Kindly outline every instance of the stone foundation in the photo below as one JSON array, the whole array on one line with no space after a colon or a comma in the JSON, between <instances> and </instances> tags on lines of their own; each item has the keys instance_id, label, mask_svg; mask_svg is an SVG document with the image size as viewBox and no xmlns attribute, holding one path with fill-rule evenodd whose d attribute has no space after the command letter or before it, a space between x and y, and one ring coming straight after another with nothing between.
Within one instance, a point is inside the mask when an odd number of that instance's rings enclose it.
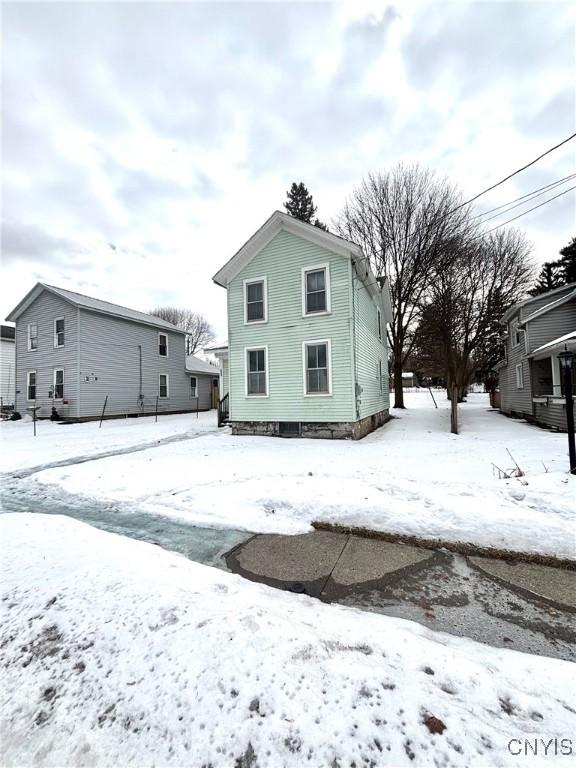
<instances>
[{"instance_id":1,"label":"stone foundation","mask_svg":"<svg viewBox=\"0 0 576 768\"><path fill-rule=\"evenodd\" d=\"M362 438L384 424L391 418L388 410L384 410L355 422L301 422L299 434L283 434L281 425L285 422L271 421L231 421L230 424L233 435L249 435L279 437L298 437L328 439L348 439L357 440Z\"/></svg>"}]
</instances>

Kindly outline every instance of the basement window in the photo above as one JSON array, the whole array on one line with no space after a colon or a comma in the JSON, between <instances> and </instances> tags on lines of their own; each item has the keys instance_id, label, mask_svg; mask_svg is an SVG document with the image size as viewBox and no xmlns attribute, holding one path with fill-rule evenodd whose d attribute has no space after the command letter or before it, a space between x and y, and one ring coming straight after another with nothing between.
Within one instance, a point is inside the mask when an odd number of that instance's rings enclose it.
<instances>
[{"instance_id":1,"label":"basement window","mask_svg":"<svg viewBox=\"0 0 576 768\"><path fill-rule=\"evenodd\" d=\"M301 437L301 422L279 422L278 427L278 433L280 437Z\"/></svg>"}]
</instances>

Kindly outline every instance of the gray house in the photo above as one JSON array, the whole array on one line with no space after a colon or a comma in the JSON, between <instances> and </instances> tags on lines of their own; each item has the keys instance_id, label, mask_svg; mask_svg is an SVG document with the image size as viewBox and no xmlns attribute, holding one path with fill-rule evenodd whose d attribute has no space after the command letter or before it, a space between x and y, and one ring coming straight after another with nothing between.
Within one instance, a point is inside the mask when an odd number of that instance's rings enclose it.
<instances>
[{"instance_id":1,"label":"gray house","mask_svg":"<svg viewBox=\"0 0 576 768\"><path fill-rule=\"evenodd\" d=\"M22 413L35 409L39 418L48 417L53 406L64 419L87 420L99 417L106 401L106 416L144 415L154 413L158 401L158 412L177 413L211 408L212 375L205 371L188 370L186 366L185 333L171 324L157 317L74 292L38 282L8 316L8 320L16 323L16 410Z\"/></svg>"},{"instance_id":2,"label":"gray house","mask_svg":"<svg viewBox=\"0 0 576 768\"><path fill-rule=\"evenodd\" d=\"M539 424L560 430L566 431L566 420L564 391L561 379L558 354L565 349L576 350L576 283L565 286L523 301L512 307L503 317L501 322L505 329L503 334L504 358L495 366L499 376L500 398L500 409L505 414L522 417ZM572 394L576 393L576 378L573 370Z\"/></svg>"}]
</instances>

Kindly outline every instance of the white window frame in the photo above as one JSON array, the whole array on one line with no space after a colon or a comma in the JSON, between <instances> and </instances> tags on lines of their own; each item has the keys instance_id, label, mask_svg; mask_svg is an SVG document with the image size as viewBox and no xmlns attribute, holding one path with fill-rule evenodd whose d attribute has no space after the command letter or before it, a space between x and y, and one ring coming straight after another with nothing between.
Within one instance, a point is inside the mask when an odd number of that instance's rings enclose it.
<instances>
[{"instance_id":1,"label":"white window frame","mask_svg":"<svg viewBox=\"0 0 576 768\"><path fill-rule=\"evenodd\" d=\"M318 340L307 340L302 343L303 386L303 393L304 397L316 398L321 397L332 397L332 362L331 339L320 339ZM326 344L327 346L328 386L328 392L314 393L307 393L307 346Z\"/></svg>"},{"instance_id":2,"label":"white window frame","mask_svg":"<svg viewBox=\"0 0 576 768\"><path fill-rule=\"evenodd\" d=\"M515 365L516 383L516 389L524 389L523 363L519 363Z\"/></svg>"},{"instance_id":3,"label":"white window frame","mask_svg":"<svg viewBox=\"0 0 576 768\"><path fill-rule=\"evenodd\" d=\"M301 271L302 310L302 317L313 317L331 314L330 264L328 262L324 263L303 267ZM316 272L324 269L325 273L326 307L325 310L309 312L306 311L306 275L311 272Z\"/></svg>"},{"instance_id":4,"label":"white window frame","mask_svg":"<svg viewBox=\"0 0 576 768\"><path fill-rule=\"evenodd\" d=\"M30 353L32 351L36 352L38 348L38 322L30 322L27 327L27 349ZM32 347L31 340L32 340L31 331L32 327L35 327L36 331L35 339L36 341L36 347Z\"/></svg>"},{"instance_id":5,"label":"white window frame","mask_svg":"<svg viewBox=\"0 0 576 768\"><path fill-rule=\"evenodd\" d=\"M163 359L167 359L169 356L169 338L167 333L163 332L158 332L158 356L162 358ZM162 355L160 352L160 336L164 336L166 340L166 355Z\"/></svg>"},{"instance_id":6,"label":"white window frame","mask_svg":"<svg viewBox=\"0 0 576 768\"><path fill-rule=\"evenodd\" d=\"M255 345L244 348L244 373L245 393L245 397L249 399L261 399L269 397L269 366L268 345ZM248 394L248 353L251 351L260 351L264 349L265 367L265 376L266 394Z\"/></svg>"},{"instance_id":7,"label":"white window frame","mask_svg":"<svg viewBox=\"0 0 576 768\"><path fill-rule=\"evenodd\" d=\"M511 342L512 348L516 348L520 346L522 342L521 339L521 331L519 328L519 321L514 321L511 325ZM516 342L516 336L518 335L519 340Z\"/></svg>"},{"instance_id":8,"label":"white window frame","mask_svg":"<svg viewBox=\"0 0 576 768\"><path fill-rule=\"evenodd\" d=\"M65 317L58 317L54 319L53 332L53 336L54 348L65 348ZM64 325L63 331L64 337L64 344L58 344L57 325L58 321L63 321Z\"/></svg>"},{"instance_id":9,"label":"white window frame","mask_svg":"<svg viewBox=\"0 0 576 768\"><path fill-rule=\"evenodd\" d=\"M378 360L378 368L379 388L380 394L384 395L383 382L383 365L382 360Z\"/></svg>"},{"instance_id":10,"label":"white window frame","mask_svg":"<svg viewBox=\"0 0 576 768\"><path fill-rule=\"evenodd\" d=\"M64 368L60 367L53 369L53 400L64 400ZM62 397L56 397L56 375L60 370L62 373Z\"/></svg>"},{"instance_id":11,"label":"white window frame","mask_svg":"<svg viewBox=\"0 0 576 768\"><path fill-rule=\"evenodd\" d=\"M254 325L266 323L268 322L268 303L267 280L267 276L263 276L259 277L251 278L243 280L243 301L244 325ZM248 285L254 284L257 283L263 283L263 319L255 320L248 320L248 313L247 290Z\"/></svg>"},{"instance_id":12,"label":"white window frame","mask_svg":"<svg viewBox=\"0 0 576 768\"><path fill-rule=\"evenodd\" d=\"M37 402L37 391L38 387L37 374L37 370L33 369L27 371L26 384L26 396L27 402ZM35 385L34 383L35 391L35 398L29 398L30 382L30 375L34 373L35 379Z\"/></svg>"},{"instance_id":13,"label":"white window frame","mask_svg":"<svg viewBox=\"0 0 576 768\"><path fill-rule=\"evenodd\" d=\"M377 332L378 338L381 342L382 340L382 315L381 311L379 307L377 307Z\"/></svg>"},{"instance_id":14,"label":"white window frame","mask_svg":"<svg viewBox=\"0 0 576 768\"><path fill-rule=\"evenodd\" d=\"M158 373L158 393L159 399L169 399L170 395L169 380L169 374L165 373ZM161 386L160 382L163 375L166 379L166 395L160 395L161 390Z\"/></svg>"},{"instance_id":15,"label":"white window frame","mask_svg":"<svg viewBox=\"0 0 576 768\"><path fill-rule=\"evenodd\" d=\"M195 399L198 398L198 377L196 376L190 376L190 397ZM195 382L194 388L192 390L192 380L196 381Z\"/></svg>"}]
</instances>

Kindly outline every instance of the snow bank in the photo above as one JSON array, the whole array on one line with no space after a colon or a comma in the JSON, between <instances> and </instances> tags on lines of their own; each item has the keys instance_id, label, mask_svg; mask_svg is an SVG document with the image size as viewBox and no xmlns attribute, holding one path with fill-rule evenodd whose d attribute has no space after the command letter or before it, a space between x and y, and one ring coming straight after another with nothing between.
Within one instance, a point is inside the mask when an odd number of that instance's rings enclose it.
<instances>
[{"instance_id":1,"label":"snow bank","mask_svg":"<svg viewBox=\"0 0 576 768\"><path fill-rule=\"evenodd\" d=\"M63 491L116 506L175 517L199 525L291 534L308 531L313 520L365 527L386 532L575 559L576 478L567 474L567 437L509 419L489 409L486 397L474 394L462 409L462 435L449 433L449 410L443 398L436 410L428 392L408 396L409 410L396 412L397 418L360 442L239 437L222 432L141 452L43 472L34 477L39 493ZM508 450L524 471L526 477L498 480L492 463L506 470L515 467Z\"/></svg>"},{"instance_id":2,"label":"snow bank","mask_svg":"<svg viewBox=\"0 0 576 768\"><path fill-rule=\"evenodd\" d=\"M3 612L1 645L2 766L209 766L214 768L388 765L486 766L518 765L519 759L508 751L509 740L548 739L569 737L576 724L576 716L568 701L575 667L567 662L489 648L474 642L432 632L412 623L337 606L327 606L304 596L279 592L197 564L150 545L118 537L62 517L38 515L2 515L0 529L4 544L2 564Z\"/></svg>"}]
</instances>

